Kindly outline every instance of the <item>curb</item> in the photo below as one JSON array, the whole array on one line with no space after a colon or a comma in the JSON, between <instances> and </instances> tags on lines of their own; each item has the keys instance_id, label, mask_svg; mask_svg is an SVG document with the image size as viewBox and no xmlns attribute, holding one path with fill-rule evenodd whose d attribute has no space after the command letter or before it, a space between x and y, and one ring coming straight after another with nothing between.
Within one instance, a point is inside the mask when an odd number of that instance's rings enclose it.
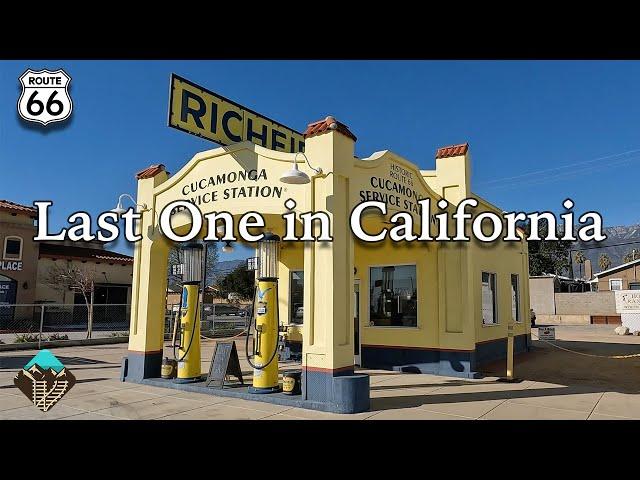
<instances>
[{"instance_id":1,"label":"curb","mask_svg":"<svg viewBox=\"0 0 640 480\"><path fill-rule=\"evenodd\" d=\"M95 345L102 345L111 344L126 343L129 341L129 337L108 337L104 338L92 339L70 340L44 341L41 342L41 348L50 348L76 346ZM0 352L9 351L32 350L38 350L38 342L31 342L25 343L0 344Z\"/></svg>"}]
</instances>

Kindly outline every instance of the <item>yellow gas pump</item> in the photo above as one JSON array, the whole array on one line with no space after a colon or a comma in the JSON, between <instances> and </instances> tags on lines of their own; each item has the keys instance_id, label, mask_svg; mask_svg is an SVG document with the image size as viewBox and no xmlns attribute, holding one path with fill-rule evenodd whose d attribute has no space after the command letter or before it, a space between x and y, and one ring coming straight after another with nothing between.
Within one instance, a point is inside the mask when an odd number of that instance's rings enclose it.
<instances>
[{"instance_id":1,"label":"yellow gas pump","mask_svg":"<svg viewBox=\"0 0 640 480\"><path fill-rule=\"evenodd\" d=\"M249 328L251 332L251 324L255 323L253 333L253 355L249 355L249 334L247 334L246 343L247 360L254 370L253 375L253 385L248 389L250 393L260 394L277 392L281 390L278 379L279 370L277 357L279 334L278 287L278 247L280 238L272 233L265 233L264 237L258 244L258 282L255 289L253 315Z\"/></svg>"},{"instance_id":2,"label":"yellow gas pump","mask_svg":"<svg viewBox=\"0 0 640 480\"><path fill-rule=\"evenodd\" d=\"M201 380L200 324L199 291L202 275L202 263L203 245L198 243L190 243L182 247L184 260L183 283L180 324L180 340L176 356L177 364L177 377L174 382L181 383L187 383Z\"/></svg>"}]
</instances>

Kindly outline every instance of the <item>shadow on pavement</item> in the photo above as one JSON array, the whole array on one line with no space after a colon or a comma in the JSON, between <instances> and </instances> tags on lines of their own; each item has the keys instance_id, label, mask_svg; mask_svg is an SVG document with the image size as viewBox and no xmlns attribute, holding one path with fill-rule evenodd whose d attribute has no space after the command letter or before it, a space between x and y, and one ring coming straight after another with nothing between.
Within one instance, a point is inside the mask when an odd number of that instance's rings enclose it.
<instances>
[{"instance_id":1,"label":"shadow on pavement","mask_svg":"<svg viewBox=\"0 0 640 480\"><path fill-rule=\"evenodd\" d=\"M521 379L555 384L588 387L604 391L624 393L640 393L640 356L626 359L617 359L586 356L561 350L547 343L534 340L531 352L515 356L514 376ZM556 340L555 344L561 347L587 354L603 356L640 354L640 345L634 344ZM506 367L505 360L482 365L481 372L488 376L504 376Z\"/></svg>"},{"instance_id":2,"label":"shadow on pavement","mask_svg":"<svg viewBox=\"0 0 640 480\"><path fill-rule=\"evenodd\" d=\"M601 389L595 389L568 387L555 387L551 388L546 388L518 390L510 390L478 392L443 394L434 393L430 394L418 395L371 398L371 411L418 407L424 405L471 402L495 400L520 399L551 396L592 393L602 393Z\"/></svg>"},{"instance_id":3,"label":"shadow on pavement","mask_svg":"<svg viewBox=\"0 0 640 480\"><path fill-rule=\"evenodd\" d=\"M33 355L15 355L13 356L6 356L0 357L0 369L22 369L33 357ZM111 362L108 362L80 357L74 357L56 356L62 364L68 367L82 365L87 365L108 364Z\"/></svg>"}]
</instances>

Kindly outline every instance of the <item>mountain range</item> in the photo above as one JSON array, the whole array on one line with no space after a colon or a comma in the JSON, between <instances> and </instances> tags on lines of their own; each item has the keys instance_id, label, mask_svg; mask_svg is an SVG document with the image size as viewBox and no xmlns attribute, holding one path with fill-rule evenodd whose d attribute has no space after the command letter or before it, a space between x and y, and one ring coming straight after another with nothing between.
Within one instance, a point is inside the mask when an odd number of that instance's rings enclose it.
<instances>
[{"instance_id":1,"label":"mountain range","mask_svg":"<svg viewBox=\"0 0 640 480\"><path fill-rule=\"evenodd\" d=\"M606 253L611 260L611 267L619 265L623 263L623 257L634 249L640 251L640 224L635 225L607 227L603 228L608 238L602 242L586 242L578 241L574 242L571 248L574 255L577 250L581 251L587 259L591 259L594 274L601 270L598 262L601 254ZM574 263L574 274L576 277L580 276L580 266Z\"/></svg>"}]
</instances>

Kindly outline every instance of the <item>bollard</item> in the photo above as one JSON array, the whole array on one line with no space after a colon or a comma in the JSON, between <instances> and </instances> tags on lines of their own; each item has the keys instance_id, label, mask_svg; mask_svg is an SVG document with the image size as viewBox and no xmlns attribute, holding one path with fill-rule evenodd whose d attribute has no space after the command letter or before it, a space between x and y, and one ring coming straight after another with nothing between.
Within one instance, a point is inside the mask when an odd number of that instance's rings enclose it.
<instances>
[{"instance_id":1,"label":"bollard","mask_svg":"<svg viewBox=\"0 0 640 480\"><path fill-rule=\"evenodd\" d=\"M518 383L522 381L514 377L514 323L510 322L507 327L507 359L506 376L498 379L499 382L514 383Z\"/></svg>"}]
</instances>

